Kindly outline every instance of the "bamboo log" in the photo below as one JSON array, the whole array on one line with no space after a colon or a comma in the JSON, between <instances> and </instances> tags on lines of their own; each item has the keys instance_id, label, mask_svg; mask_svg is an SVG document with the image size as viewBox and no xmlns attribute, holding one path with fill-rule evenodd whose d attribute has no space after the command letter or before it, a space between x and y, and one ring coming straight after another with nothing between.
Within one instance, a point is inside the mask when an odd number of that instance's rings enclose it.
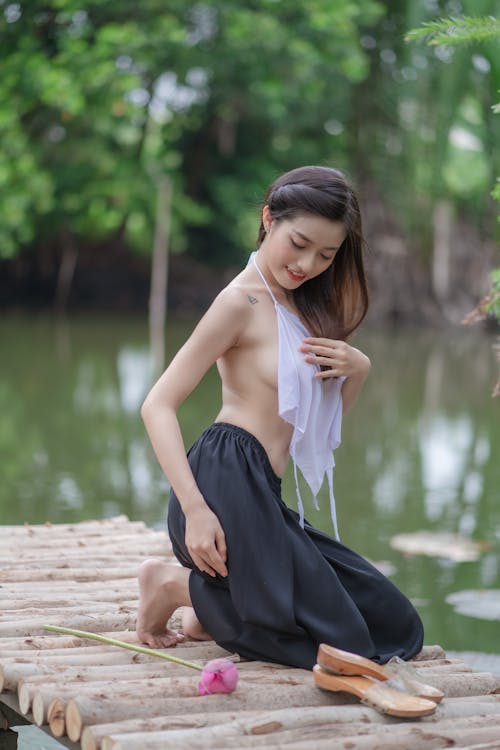
<instances>
[{"instance_id":1,"label":"bamboo log","mask_svg":"<svg viewBox=\"0 0 500 750\"><path fill-rule=\"evenodd\" d=\"M116 663L120 663L120 654L127 649L118 651L116 647L105 645L95 645L95 641L88 640L87 645L77 646L71 648L32 650L21 649L17 651L0 652L0 664L25 663L66 663L76 657L77 663L81 663L80 657L87 658L89 666L99 664L99 660L94 656L115 655ZM187 641L178 644L174 649L158 649L158 653L173 654L183 657L189 654L196 658L206 660L222 657L230 658L234 661L239 661L238 655L230 653L212 641L203 642ZM133 646L142 646L130 637L128 642ZM109 633L105 636L114 637L114 633ZM243 663L254 664L257 662L240 662Z\"/></svg>"},{"instance_id":2,"label":"bamboo log","mask_svg":"<svg viewBox=\"0 0 500 750\"><path fill-rule=\"evenodd\" d=\"M23 567L18 569L14 568L0 571L0 581L7 581L12 582L16 581L23 582L28 581L32 582L37 581L63 581L70 580L78 582L93 581L110 581L120 579L135 579L137 576L137 565L129 566L124 563L123 566L103 569L97 568L89 568L83 571L79 568L70 568L66 569L62 568L56 571L52 568L43 568L35 569Z\"/></svg>"},{"instance_id":3,"label":"bamboo log","mask_svg":"<svg viewBox=\"0 0 500 750\"><path fill-rule=\"evenodd\" d=\"M231 721L243 717L247 718L260 716L260 712L240 710L236 712L219 712L212 714L206 713L171 716L159 715L140 719L134 718L115 723L86 726L83 730L80 742L82 750L99 750L103 737L112 734L147 731L187 729L195 729Z\"/></svg>"},{"instance_id":4,"label":"bamboo log","mask_svg":"<svg viewBox=\"0 0 500 750\"><path fill-rule=\"evenodd\" d=\"M0 690L17 691L21 711L24 715L29 711L33 695L39 685L50 683L55 686L62 684L76 683L74 693L78 693L77 686L88 683L120 680L121 684L139 680L150 680L160 678L187 675L188 670L184 665L144 663L144 664L95 665L78 667L23 664L15 665L13 672L7 669L3 675L0 669ZM285 677L288 684L293 683L299 677L299 683L310 683L309 673L302 670L293 670L287 667L259 662L244 662L239 665L240 678L249 682L259 681L260 682L275 678Z\"/></svg>"},{"instance_id":5,"label":"bamboo log","mask_svg":"<svg viewBox=\"0 0 500 750\"><path fill-rule=\"evenodd\" d=\"M470 673L473 671L471 666L463 662L458 662L454 664L441 665L430 668L421 669L420 666L414 666L415 671L421 681L427 681L432 682L434 678L434 675L459 674Z\"/></svg>"},{"instance_id":6,"label":"bamboo log","mask_svg":"<svg viewBox=\"0 0 500 750\"><path fill-rule=\"evenodd\" d=\"M0 656L0 666L3 670L5 680L6 670L17 665L30 664L54 666L54 665L69 666L102 666L111 664L152 663L158 664L158 657L105 645L94 646L28 652L24 651L14 652ZM204 662L216 658L229 658L236 660L238 659L213 642L197 643L192 641L185 644L178 644L175 649L158 649L159 653L172 654L184 659Z\"/></svg>"},{"instance_id":7,"label":"bamboo log","mask_svg":"<svg viewBox=\"0 0 500 750\"><path fill-rule=\"evenodd\" d=\"M108 603L110 608L115 606L115 602L123 600L132 600L137 602L139 597L139 591L136 578L134 579L125 579L126 587L114 587L115 582L105 583L99 582L98 589L89 587L87 583L77 583L68 587L67 582L53 583L47 590L7 592L6 585L2 583L2 612L7 608L20 610L19 615L24 610L33 607L50 607L52 602L67 602L69 606L77 606L82 602L90 606L94 601L101 604ZM0 640L0 649L3 643L8 644L8 639L16 636L2 636ZM53 634L45 633L46 636L53 637ZM17 601L21 606L15 607Z\"/></svg>"},{"instance_id":8,"label":"bamboo log","mask_svg":"<svg viewBox=\"0 0 500 750\"><path fill-rule=\"evenodd\" d=\"M0 626L11 623L14 618L22 617L24 622L31 620L37 622L40 618L45 618L45 622L54 618L60 618L62 609L64 612L64 616L84 616L88 617L89 607L88 603L76 604L73 602L62 606L58 605L54 607L48 605L37 608L26 609L21 611L17 610L2 609L0 616ZM106 602L92 602L92 616L96 618L102 615L127 614L133 614L137 618L138 600L134 600L117 602L114 604Z\"/></svg>"},{"instance_id":9,"label":"bamboo log","mask_svg":"<svg viewBox=\"0 0 500 750\"><path fill-rule=\"evenodd\" d=\"M149 529L138 532L125 529L113 531L108 534L82 535L71 535L52 531L46 535L22 539L16 538L5 540L2 546L2 555L4 550L13 551L16 547L19 555L29 555L33 549L37 549L50 551L50 544L67 545L72 550L78 550L87 547L108 549L117 548L128 543L132 546L147 543L162 543L170 549L170 541L166 532ZM122 546L122 552L128 553L127 546Z\"/></svg>"},{"instance_id":10,"label":"bamboo log","mask_svg":"<svg viewBox=\"0 0 500 750\"><path fill-rule=\"evenodd\" d=\"M416 722L392 724L389 731L379 724L374 725L360 722L330 725L316 725L283 731L273 737L272 745L267 735L245 735L229 724L210 727L204 729L149 732L108 736L102 739L101 750L176 750L180 747L188 747L192 750L209 748L260 747L274 750L278 747L285 747L289 750L334 750L348 748L352 750L402 750L426 750L458 744L462 747L464 740L498 740L499 717L475 717L460 720L449 720L432 726L420 724Z\"/></svg>"},{"instance_id":11,"label":"bamboo log","mask_svg":"<svg viewBox=\"0 0 500 750\"><path fill-rule=\"evenodd\" d=\"M148 557L157 556L162 559L173 559L173 553L169 542L165 539L152 538L139 540L131 537L105 545L99 543L84 545L67 549L63 559L68 561L67 567L75 567L79 564L86 564L86 558L101 559L107 561L119 558L129 562L133 558L141 562ZM64 542L50 541L50 546L25 549L21 552L14 546L10 549L3 546L0 557L0 562L6 570L14 570L28 563L35 568L40 567L48 567L53 564L61 568L62 559L55 552L54 547L68 546L71 542Z\"/></svg>"},{"instance_id":12,"label":"bamboo log","mask_svg":"<svg viewBox=\"0 0 500 750\"><path fill-rule=\"evenodd\" d=\"M3 548L0 557L2 572L15 571L24 567L29 567L35 570L40 568L57 567L64 567L63 561L68 563L64 566L74 568L80 565L91 564L93 559L97 560L101 559L113 567L113 561L120 560L124 562L141 562L148 558L152 557L178 564L170 547L165 540L161 541L156 539L140 541L124 540L115 544L106 546L99 544L83 546L75 549L67 549L63 559L55 553L53 542L49 548L33 548L20 553L14 546L10 549ZM62 546L68 546L68 542L55 542L56 549Z\"/></svg>"},{"instance_id":13,"label":"bamboo log","mask_svg":"<svg viewBox=\"0 0 500 750\"><path fill-rule=\"evenodd\" d=\"M432 676L432 681L433 685L443 691L446 697L452 697L475 696L500 692L500 675L496 675L488 673L470 673L466 672L464 673L439 675L435 672Z\"/></svg>"},{"instance_id":14,"label":"bamboo log","mask_svg":"<svg viewBox=\"0 0 500 750\"><path fill-rule=\"evenodd\" d=\"M39 687L49 683L57 689L63 682L73 687L73 694L79 694L81 685L93 685L97 683L109 683L118 680L122 685L132 680L149 680L169 676L164 668L156 669L147 665L135 665L133 670L124 665L120 667L113 666L103 668L105 672L94 671L90 673L86 671L82 674L79 670L65 670L31 676L26 679L20 679L17 684L17 694L21 712L25 715L29 711L34 695ZM141 667L146 667L146 671L142 671Z\"/></svg>"},{"instance_id":15,"label":"bamboo log","mask_svg":"<svg viewBox=\"0 0 500 750\"><path fill-rule=\"evenodd\" d=\"M33 596L29 598L9 598L3 597L0 617L4 617L7 612L14 613L16 617L31 615L40 611L54 609L83 608L86 604L88 612L89 604L100 606L106 604L109 610L112 606L124 601L133 602L137 608L137 592L128 591L125 595L121 592L115 594L110 593L106 596L104 592L100 598L94 598L91 592L75 592L75 596L71 597L61 589L60 593L53 590L47 597Z\"/></svg>"},{"instance_id":16,"label":"bamboo log","mask_svg":"<svg viewBox=\"0 0 500 750\"><path fill-rule=\"evenodd\" d=\"M133 680L148 680L165 677L181 676L190 674L189 667L172 663L165 663L151 662L142 664L138 663L131 664L105 665L75 667L71 665L67 667L25 664L16 666L14 673L7 671L2 678L0 673L0 693L2 686L5 691L17 692L19 702L24 704L28 702L27 694L41 684L56 684L102 682L118 680L123 683L127 683ZM240 676L243 680L249 675L252 680L260 679L260 675L280 675L289 671L287 667L276 665L275 669L262 672L256 666L251 670L252 662L239 665ZM199 659L196 663L203 667L203 662Z\"/></svg>"},{"instance_id":17,"label":"bamboo log","mask_svg":"<svg viewBox=\"0 0 500 750\"><path fill-rule=\"evenodd\" d=\"M51 595L55 592L67 592L68 595L83 592L105 593L109 591L117 592L128 589L138 590L138 581L137 576L126 579L119 579L114 581L110 581L106 587L102 587L102 582L90 580L83 582L70 581L72 580L58 582L50 581L37 581L33 583L29 581L6 581L2 583L2 594L11 596L13 595L26 598L34 594L40 596L44 596Z\"/></svg>"},{"instance_id":18,"label":"bamboo log","mask_svg":"<svg viewBox=\"0 0 500 750\"><path fill-rule=\"evenodd\" d=\"M34 691L32 702L32 711L34 723L38 726L42 726L49 722L49 707L54 711L55 705L60 710L65 701L72 697L72 691L59 688L56 693L50 686L43 689L39 688ZM59 704L54 703L59 700Z\"/></svg>"},{"instance_id":19,"label":"bamboo log","mask_svg":"<svg viewBox=\"0 0 500 750\"><path fill-rule=\"evenodd\" d=\"M99 700L88 698L76 698L69 701L66 710L66 725L68 736L74 741L78 741L84 726L107 722L124 720L132 715L136 718L142 718L157 714L167 715L172 714L187 714L193 711L204 712L231 711L239 710L243 706L248 710L259 710L292 706L315 705L325 705L349 703L353 700L341 694L327 694L308 685L280 686L279 690L265 685L257 691L254 686L239 686L233 694L207 696L195 698L185 697L178 698L152 697L145 700L139 695L115 703L111 697L105 696Z\"/></svg>"},{"instance_id":20,"label":"bamboo log","mask_svg":"<svg viewBox=\"0 0 500 750\"><path fill-rule=\"evenodd\" d=\"M126 556L132 550L142 547L157 547L172 553L171 543L167 534L151 530L142 533L131 533L125 532L104 536L96 536L88 537L51 534L42 539L34 540L33 539L5 541L1 549L1 556L7 558L7 553L17 552L20 560L34 556L34 552L54 557L54 544L59 548L65 547L67 551L79 556L88 550L117 551ZM17 556L14 561L17 565Z\"/></svg>"},{"instance_id":21,"label":"bamboo log","mask_svg":"<svg viewBox=\"0 0 500 750\"><path fill-rule=\"evenodd\" d=\"M350 750L416 750L432 750L436 748L458 746L462 748L468 744L477 744L483 742L497 742L497 748L500 726L496 717L473 717L462 721L452 720L431 728L424 724L398 725L392 726L390 731L368 732L366 727L359 726L358 733L332 740L331 735L321 739L305 739L301 736L297 736L296 740L285 745L288 750L340 750L346 748ZM155 745L146 742L140 750L155 750ZM261 750L276 750L276 744L261 745ZM129 750L126 744L120 743L112 750ZM164 745L161 750L168 750L180 746Z\"/></svg>"},{"instance_id":22,"label":"bamboo log","mask_svg":"<svg viewBox=\"0 0 500 750\"><path fill-rule=\"evenodd\" d=\"M2 607L0 615L0 624L8 623L13 618L22 616L24 621L30 619L37 620L45 616L45 623L49 618L60 617L62 608L65 614L76 616L84 615L88 617L89 607L88 603L78 603L73 601L54 606L42 602L40 607L25 608L24 610L13 610ZM128 614L132 612L137 613L138 605L138 598L127 601L121 600L113 604L105 601L92 603L92 615L95 619L101 614L114 614L115 611L119 613L125 612Z\"/></svg>"},{"instance_id":23,"label":"bamboo log","mask_svg":"<svg viewBox=\"0 0 500 750\"><path fill-rule=\"evenodd\" d=\"M20 714L27 715L31 708L33 698L37 688L37 686L33 685L20 681L17 686L17 692ZM46 680L46 676L44 679Z\"/></svg>"},{"instance_id":24,"label":"bamboo log","mask_svg":"<svg viewBox=\"0 0 500 750\"><path fill-rule=\"evenodd\" d=\"M416 655L412 659L412 661L416 661L447 658L444 651L441 646L437 645L424 645L421 651Z\"/></svg>"},{"instance_id":25,"label":"bamboo log","mask_svg":"<svg viewBox=\"0 0 500 750\"><path fill-rule=\"evenodd\" d=\"M11 652L45 651L54 650L60 651L64 649L77 647L96 648L95 643L86 638L82 638L77 636L44 634L43 636L10 637L0 638L0 655L7 655ZM101 633L101 635L110 637L131 643L139 643L135 630L125 630L123 631L115 631L108 633ZM182 648L185 643L193 643L193 641L187 641L177 646Z\"/></svg>"},{"instance_id":26,"label":"bamboo log","mask_svg":"<svg viewBox=\"0 0 500 750\"><path fill-rule=\"evenodd\" d=\"M63 700L59 698L55 698L49 705L47 711L47 722L52 733L56 737L60 737L64 736L66 732L65 715L66 706Z\"/></svg>"},{"instance_id":27,"label":"bamboo log","mask_svg":"<svg viewBox=\"0 0 500 750\"><path fill-rule=\"evenodd\" d=\"M102 645L94 645L84 646L77 646L70 648L36 650L28 651L23 649L16 651L4 652L0 654L0 664L21 663L41 663L54 661L57 662L59 656L61 662L66 662L74 656L78 660L80 656L86 657L90 662L94 655L116 653L116 650Z\"/></svg>"},{"instance_id":28,"label":"bamboo log","mask_svg":"<svg viewBox=\"0 0 500 750\"><path fill-rule=\"evenodd\" d=\"M109 697L118 702L126 702L132 705L139 701L162 695L165 701L171 698L192 698L198 696L197 687L198 675L177 674L152 678L132 679L122 683L116 678L104 681L93 680L88 682L62 680L51 680L49 685L35 687L32 696L32 712L38 725L45 723L46 709L51 700L58 697L64 700L75 697L79 699ZM245 674L245 684L241 690L242 695L252 692L252 684L258 683L260 689L270 686L280 690L286 686L307 686L309 682L309 674L299 670L293 670L301 675L287 676L263 675L259 672Z\"/></svg>"},{"instance_id":29,"label":"bamboo log","mask_svg":"<svg viewBox=\"0 0 500 750\"><path fill-rule=\"evenodd\" d=\"M31 675L50 673L57 668L70 669L92 669L97 670L101 667L127 665L148 664L157 668L158 660L153 656L100 646L92 648L63 649L59 652L35 652L28 657L4 658L0 659L0 683L4 689L11 690L18 680L27 678ZM446 693L447 697L454 697L492 693L500 689L500 676L487 673L454 672L450 673L436 670L432 675L432 682ZM277 665L264 665L260 662L241 662L238 667L242 676L248 672L260 675L264 681L269 676L283 675L283 679L288 679L295 682L304 680L312 685L311 673L306 670L295 670ZM176 652L181 658L202 664L210 659L231 656L224 650L212 642L208 644L181 648L177 647Z\"/></svg>"},{"instance_id":30,"label":"bamboo log","mask_svg":"<svg viewBox=\"0 0 500 750\"><path fill-rule=\"evenodd\" d=\"M346 722L353 722L353 708L360 712L364 722L371 716L371 721L380 721L380 715L372 709L352 704L352 698L339 694L332 694L299 686L292 688L285 686L277 691L264 686L257 695L255 690L243 691L239 686L235 694L208 696L204 700L189 698L152 698L144 702L140 696L128 697L126 704L113 705L111 698L104 698L100 701L84 698L79 698L69 701L66 711L67 732L70 738L76 741L83 727L110 721L119 722L129 718L131 714L137 719L145 719L149 721L160 712L164 716L196 716L196 712L206 712L216 717L218 711L239 711L242 704L248 710L266 709L270 717L260 715L260 732L270 731L269 725L274 726L280 713L276 710L269 713L270 706L276 709L294 706L301 706L301 710L287 712L298 717L307 716L315 706L326 706L333 712L338 705L337 721L342 716ZM440 722L443 717L452 716L459 718L465 715L470 716L482 712L496 715L496 721L500 727L500 697L495 695L472 699L468 698L447 699L432 717L426 717L425 721Z\"/></svg>"},{"instance_id":31,"label":"bamboo log","mask_svg":"<svg viewBox=\"0 0 500 750\"><path fill-rule=\"evenodd\" d=\"M68 524L60 523L54 524L47 522L40 524L6 525L2 524L0 527L0 537L11 538L12 535L33 535L39 533L50 533L55 529L66 532L79 534L88 533L94 530L100 530L103 534L108 527L119 527L122 525L128 528L133 527L145 529L146 527L143 521L130 521L127 516L122 514L118 516L100 519L83 521Z\"/></svg>"},{"instance_id":32,"label":"bamboo log","mask_svg":"<svg viewBox=\"0 0 500 750\"><path fill-rule=\"evenodd\" d=\"M159 695L197 696L197 679L190 676L189 678L175 677L161 677L154 679L141 679L120 683L117 679L104 681L92 681L87 683L75 682L52 682L48 685L42 687L38 686L33 690L32 699L32 712L35 723L40 726L46 723L48 708L52 701L57 698L65 702L76 695L80 698L85 698L99 700L105 697L115 701L128 700L130 696L140 695L141 699L155 698Z\"/></svg>"},{"instance_id":33,"label":"bamboo log","mask_svg":"<svg viewBox=\"0 0 500 750\"><path fill-rule=\"evenodd\" d=\"M19 579L17 574L28 569L34 574L41 569L67 569L90 568L94 567L106 570L103 566L115 568L119 560L126 566L134 565L138 567L145 559L152 557L174 564L178 564L164 544L149 543L134 547L129 543L129 548L125 555L118 544L116 548L103 549L99 544L94 548L88 548L77 553L72 553L68 550L64 557L57 557L52 549L50 554L44 554L39 550L32 550L30 554L22 557L16 554L15 548L11 551L3 550L3 554L0 558L0 563L2 571L2 579L7 582L22 582L26 579Z\"/></svg>"},{"instance_id":34,"label":"bamboo log","mask_svg":"<svg viewBox=\"0 0 500 750\"><path fill-rule=\"evenodd\" d=\"M143 723L142 730L134 730L130 723L126 726L117 724L107 737L101 734L103 750L114 747L116 742L126 741L127 750L139 750L153 743L159 747L170 747L169 743L177 743L177 747L201 748L214 747L251 747L268 744L267 735L274 734L276 746L286 746L287 739L293 739L299 728L301 738L315 737L320 739L324 736L351 734L354 726L358 726L360 733L368 732L379 733L377 725L388 724L392 728L397 720L379 713L371 708L359 706L305 708L300 711L287 709L249 716L240 715L231 721L212 722L203 726L180 729L174 732L172 727L160 728ZM477 717L477 713L491 711L491 704L469 704L464 706L458 698L439 711L421 720L433 724L440 722L445 718L462 719L468 716ZM496 719L500 727L500 703L496 707ZM260 740L252 739L258 736Z\"/></svg>"},{"instance_id":35,"label":"bamboo log","mask_svg":"<svg viewBox=\"0 0 500 750\"><path fill-rule=\"evenodd\" d=\"M45 687L38 687L34 690L32 700L32 712L36 724L40 726L46 723L48 705L57 697L64 701L68 701L77 695L79 699L99 700L105 697L113 701L127 701L135 694L140 695L142 699L154 698L160 695L175 695L189 697L197 696L197 680L192 678L187 682L179 682L173 678L158 678L154 680L133 680L129 684L116 681L59 684L54 682Z\"/></svg>"},{"instance_id":36,"label":"bamboo log","mask_svg":"<svg viewBox=\"0 0 500 750\"><path fill-rule=\"evenodd\" d=\"M115 739L120 735L132 736L137 733L167 731L171 738L174 730L201 729L207 727L237 721L243 733L253 735L271 735L279 741L281 730L309 726L328 725L332 734L336 733L337 723L351 724L356 722L394 725L395 719L383 715L370 708L356 705L335 706L304 707L299 711L293 708L264 712L240 711L231 713L221 712L210 714L190 713L186 716L182 715L162 716L144 719L130 719L120 722L89 726L84 729L81 739L82 750L99 750L104 737L111 736ZM421 721L434 723L445 718L461 717L492 713L500 716L500 700L491 695L481 699L480 703L461 698L447 700L439 707L439 711ZM183 746L190 747L187 741ZM197 731L193 737L199 736ZM180 744L180 736L176 736Z\"/></svg>"},{"instance_id":37,"label":"bamboo log","mask_svg":"<svg viewBox=\"0 0 500 750\"><path fill-rule=\"evenodd\" d=\"M53 618L53 625L65 626L74 629L86 630L90 632L101 632L105 630L109 631L134 627L136 622L136 615L128 613L111 613L107 615L103 614L97 618L84 613L67 617L63 611ZM41 616L14 621L0 622L0 635L7 636L39 635L43 633L43 627L47 621L47 616Z\"/></svg>"},{"instance_id":38,"label":"bamboo log","mask_svg":"<svg viewBox=\"0 0 500 750\"><path fill-rule=\"evenodd\" d=\"M444 659L439 659L414 662L410 661L409 664L414 668L418 670L423 670L434 669L444 667L465 666L472 671L472 668L461 659L451 658L446 658ZM421 673L426 674L427 670Z\"/></svg>"}]
</instances>

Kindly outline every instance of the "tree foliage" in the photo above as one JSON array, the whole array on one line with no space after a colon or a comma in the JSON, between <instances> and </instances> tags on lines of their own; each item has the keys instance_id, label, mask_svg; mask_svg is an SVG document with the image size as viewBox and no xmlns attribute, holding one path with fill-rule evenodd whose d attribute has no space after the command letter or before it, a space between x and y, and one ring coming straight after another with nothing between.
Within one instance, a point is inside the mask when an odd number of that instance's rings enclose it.
<instances>
[{"instance_id":1,"label":"tree foliage","mask_svg":"<svg viewBox=\"0 0 500 750\"><path fill-rule=\"evenodd\" d=\"M496 39L500 38L500 22L493 17L483 18L475 18L470 16L459 19L454 18L444 19L439 19L431 23L426 23L419 29L414 29L405 36L407 41L423 39L430 45L445 45L451 42L458 44ZM500 322L500 267L490 273L491 287L489 292L466 318L464 322L469 324L490 316ZM497 183L492 195L500 202L500 192L498 178ZM493 390L493 396L500 396L500 376ZM500 105L498 104L491 107L494 113L498 113ZM500 363L500 349L497 348L497 358Z\"/></svg>"},{"instance_id":2,"label":"tree foliage","mask_svg":"<svg viewBox=\"0 0 500 750\"><path fill-rule=\"evenodd\" d=\"M403 39L410 28L435 22L432 2L363 0L211 0L126 0L113 4L106 0L0 0L2 59L0 65L0 257L35 254L40 265L59 261L61 247L70 240L83 251L90 242L124 243L143 253L151 253L158 179L167 176L173 186L171 249L222 266L241 261L254 240L256 210L264 187L281 171L305 163L334 164L346 170L360 186L370 184L398 225L405 229L412 251L430 265L433 252L432 209L441 199L486 227L489 219L488 190L500 168L500 152L494 146L499 124L490 107L500 83L500 53L492 40L470 45L407 45ZM499 0L461 0L461 8L490 22ZM446 0L440 0L439 7L452 7ZM454 19L455 35L461 23Z\"/></svg>"},{"instance_id":3,"label":"tree foliage","mask_svg":"<svg viewBox=\"0 0 500 750\"><path fill-rule=\"evenodd\" d=\"M298 160L318 155L317 142L328 135L317 131L331 114L332 97L341 102L349 83L366 75L366 57L358 41L360 25L375 20L381 10L374 0L307 3L260 0L250 3L219 2L185 3L178 0L110 3L105 0L89 0L84 5L74 0L34 0L3 6L4 22L0 35L3 57L0 81L2 151L0 157L0 183L7 198L0 207L0 254L13 255L26 244L64 230L88 239L122 233L136 247L149 250L155 198L153 177L163 171L171 176L177 186L174 208L174 247L183 248L183 227L204 224L235 227L234 177L240 165L247 178L240 200L254 200L253 186L272 173L271 149L283 155L301 146ZM245 161L250 151L257 158L253 171ZM211 181L200 180L200 171L208 170ZM257 139L261 143L260 155L255 148Z\"/></svg>"},{"instance_id":4,"label":"tree foliage","mask_svg":"<svg viewBox=\"0 0 500 750\"><path fill-rule=\"evenodd\" d=\"M427 44L436 46L478 42L496 38L500 35L500 20L493 16L483 17L470 17L452 17L439 19L424 23L419 28L413 29L406 34L405 39L408 42L424 40Z\"/></svg>"}]
</instances>

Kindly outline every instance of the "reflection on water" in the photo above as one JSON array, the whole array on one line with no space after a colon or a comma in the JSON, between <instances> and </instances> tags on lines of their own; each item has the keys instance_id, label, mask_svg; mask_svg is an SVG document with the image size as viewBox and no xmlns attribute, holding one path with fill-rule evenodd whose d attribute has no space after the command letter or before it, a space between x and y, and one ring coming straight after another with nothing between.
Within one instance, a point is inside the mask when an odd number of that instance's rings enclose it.
<instances>
[{"instance_id":1,"label":"reflection on water","mask_svg":"<svg viewBox=\"0 0 500 750\"><path fill-rule=\"evenodd\" d=\"M388 561L395 568L394 579L418 604L427 628L427 642L438 641L454 649L498 651L495 622L477 621L454 612L444 599L454 591L496 586L500 523L499 402L490 399L495 370L491 341L475 331L457 330L440 335L434 332L365 330L356 343L372 357L373 370L358 403L345 419L342 444L336 455L335 486L342 540L372 559ZM68 521L123 513L157 527L164 524L168 487L146 439L139 413L141 403L150 386L152 371L146 321L82 318L61 324L47 319L10 318L0 322L0 355L2 364L0 380L0 523ZM389 546L393 534L419 530L458 532L490 544L478 561L458 564L442 559L407 557ZM187 446L219 411L218 377L213 367L179 413ZM171 357L189 333L190 325L170 323L166 341L167 357ZM321 511L306 507L310 521L330 531L327 492L320 496ZM283 482L284 498L295 504L294 480L288 473Z\"/></svg>"}]
</instances>

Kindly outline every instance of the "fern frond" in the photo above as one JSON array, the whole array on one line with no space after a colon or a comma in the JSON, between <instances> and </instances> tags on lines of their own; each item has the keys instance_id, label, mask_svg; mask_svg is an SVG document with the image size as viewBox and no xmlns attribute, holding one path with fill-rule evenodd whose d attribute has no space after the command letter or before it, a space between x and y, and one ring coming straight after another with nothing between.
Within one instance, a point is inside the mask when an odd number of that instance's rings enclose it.
<instances>
[{"instance_id":1,"label":"fern frond","mask_svg":"<svg viewBox=\"0 0 500 750\"><path fill-rule=\"evenodd\" d=\"M426 41L428 45L451 45L466 42L480 42L500 36L500 20L492 16L482 17L467 17L458 18L452 17L439 19L424 23L420 27L410 30L405 36L405 42Z\"/></svg>"}]
</instances>

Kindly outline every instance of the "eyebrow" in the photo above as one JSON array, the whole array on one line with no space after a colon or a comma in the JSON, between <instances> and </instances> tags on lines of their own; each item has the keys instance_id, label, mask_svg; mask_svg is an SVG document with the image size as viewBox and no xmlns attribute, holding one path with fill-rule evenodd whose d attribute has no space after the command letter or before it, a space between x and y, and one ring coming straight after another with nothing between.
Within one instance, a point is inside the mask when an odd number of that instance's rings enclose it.
<instances>
[{"instance_id":1,"label":"eyebrow","mask_svg":"<svg viewBox=\"0 0 500 750\"><path fill-rule=\"evenodd\" d=\"M312 243L312 239L311 241L307 236L295 229L293 231L298 235L305 241L309 243ZM323 249L331 251L336 251L340 248L337 246L333 247L326 247Z\"/></svg>"}]
</instances>

